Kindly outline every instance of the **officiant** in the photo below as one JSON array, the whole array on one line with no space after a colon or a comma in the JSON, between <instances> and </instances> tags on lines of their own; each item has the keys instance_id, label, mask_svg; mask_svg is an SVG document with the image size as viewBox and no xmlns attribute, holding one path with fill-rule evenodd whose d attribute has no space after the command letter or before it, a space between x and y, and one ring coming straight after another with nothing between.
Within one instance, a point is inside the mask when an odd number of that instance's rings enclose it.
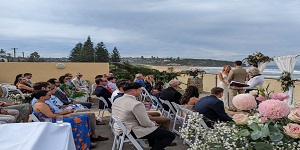
<instances>
[{"instance_id":1,"label":"officiant","mask_svg":"<svg viewBox=\"0 0 300 150\"><path fill-rule=\"evenodd\" d=\"M245 93L249 93L252 90L256 90L257 88L257 86L263 86L264 82L264 77L260 74L260 70L258 68L254 67L251 67L246 70L249 75L250 78L248 82L246 83L250 86L246 87L243 87L243 89L246 89Z\"/></svg>"},{"instance_id":2,"label":"officiant","mask_svg":"<svg viewBox=\"0 0 300 150\"><path fill-rule=\"evenodd\" d=\"M264 77L260 74L260 70L258 68L254 67L249 67L251 68L246 69L246 73L247 72L249 76L248 80L247 85L250 85L246 87L236 87L239 89L244 89L246 90L245 93L248 93L253 90L257 90L257 86L263 86L264 82Z\"/></svg>"}]
</instances>

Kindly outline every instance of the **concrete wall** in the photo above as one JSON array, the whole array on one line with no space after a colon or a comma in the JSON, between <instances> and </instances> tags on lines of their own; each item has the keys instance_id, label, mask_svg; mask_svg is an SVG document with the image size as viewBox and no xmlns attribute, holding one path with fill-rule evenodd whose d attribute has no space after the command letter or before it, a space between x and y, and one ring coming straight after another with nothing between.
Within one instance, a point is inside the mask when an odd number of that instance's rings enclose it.
<instances>
[{"instance_id":1,"label":"concrete wall","mask_svg":"<svg viewBox=\"0 0 300 150\"><path fill-rule=\"evenodd\" d=\"M81 63L59 62L1 62L0 65L0 83L13 83L17 74L29 72L33 74L33 76L31 80L33 82L46 81L51 78L58 78L66 73L72 73L75 78L76 73L79 72L83 75L82 79L91 81L93 84L94 80L94 77L99 74L104 74L109 72L109 64L107 63ZM64 64L65 68L61 69L56 68L57 64Z\"/></svg>"}]
</instances>

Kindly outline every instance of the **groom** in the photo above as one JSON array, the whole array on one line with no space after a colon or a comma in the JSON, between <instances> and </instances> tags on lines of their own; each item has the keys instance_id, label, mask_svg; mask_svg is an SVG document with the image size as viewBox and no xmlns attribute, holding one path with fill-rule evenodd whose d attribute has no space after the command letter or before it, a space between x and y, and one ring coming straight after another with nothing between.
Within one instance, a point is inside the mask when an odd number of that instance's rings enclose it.
<instances>
[{"instance_id":1,"label":"groom","mask_svg":"<svg viewBox=\"0 0 300 150\"><path fill-rule=\"evenodd\" d=\"M235 81L245 83L246 78L247 74L246 69L245 70L242 66L242 61L235 61L234 66L235 68L231 70L230 71L228 77L229 84L231 81ZM237 95L238 93L241 94L245 92L245 90L241 89L237 89L231 86L230 85L230 90L229 107L228 111L236 111L236 108L233 106L232 101L233 97Z\"/></svg>"}]
</instances>

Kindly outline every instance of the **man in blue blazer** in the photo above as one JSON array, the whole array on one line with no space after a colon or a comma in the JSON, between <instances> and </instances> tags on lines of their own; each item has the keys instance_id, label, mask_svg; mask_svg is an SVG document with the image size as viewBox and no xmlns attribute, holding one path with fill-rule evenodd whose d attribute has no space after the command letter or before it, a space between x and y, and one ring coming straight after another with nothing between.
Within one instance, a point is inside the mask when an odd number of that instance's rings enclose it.
<instances>
[{"instance_id":1,"label":"man in blue blazer","mask_svg":"<svg viewBox=\"0 0 300 150\"><path fill-rule=\"evenodd\" d=\"M211 121L205 121L206 122L208 126L212 127L211 120L212 122L219 121L232 121L232 118L228 116L226 112L225 112L223 100L222 102L219 98L220 98L224 95L223 94L224 89L219 87L215 87L211 89L211 95L201 98L196 104L194 108L195 111L198 112Z\"/></svg>"}]
</instances>

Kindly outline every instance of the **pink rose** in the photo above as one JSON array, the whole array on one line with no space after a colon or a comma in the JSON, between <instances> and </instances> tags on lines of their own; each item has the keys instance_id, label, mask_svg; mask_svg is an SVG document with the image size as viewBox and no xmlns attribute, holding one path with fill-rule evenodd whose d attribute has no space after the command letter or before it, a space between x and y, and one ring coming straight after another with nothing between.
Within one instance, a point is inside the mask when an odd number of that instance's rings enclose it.
<instances>
[{"instance_id":1,"label":"pink rose","mask_svg":"<svg viewBox=\"0 0 300 150\"><path fill-rule=\"evenodd\" d=\"M236 124L242 125L246 125L248 120L249 120L249 119L248 115L242 114L233 114L235 115L231 118L236 122Z\"/></svg>"},{"instance_id":2,"label":"pink rose","mask_svg":"<svg viewBox=\"0 0 300 150\"><path fill-rule=\"evenodd\" d=\"M297 110L293 111L288 115L288 117L289 119L294 122L300 123L300 109Z\"/></svg>"},{"instance_id":3,"label":"pink rose","mask_svg":"<svg viewBox=\"0 0 300 150\"><path fill-rule=\"evenodd\" d=\"M288 123L290 124L287 124L287 126L283 126L284 130L284 133L295 139L300 138L300 125L292 123Z\"/></svg>"},{"instance_id":4,"label":"pink rose","mask_svg":"<svg viewBox=\"0 0 300 150\"><path fill-rule=\"evenodd\" d=\"M271 93L270 96L270 98L283 101L284 100L289 98L289 95L284 93Z\"/></svg>"},{"instance_id":5,"label":"pink rose","mask_svg":"<svg viewBox=\"0 0 300 150\"><path fill-rule=\"evenodd\" d=\"M268 119L266 117L262 117L258 120L262 123L265 123Z\"/></svg>"},{"instance_id":6,"label":"pink rose","mask_svg":"<svg viewBox=\"0 0 300 150\"><path fill-rule=\"evenodd\" d=\"M265 101L266 99L264 96L260 95L257 97L256 96L256 100L261 101Z\"/></svg>"}]
</instances>

